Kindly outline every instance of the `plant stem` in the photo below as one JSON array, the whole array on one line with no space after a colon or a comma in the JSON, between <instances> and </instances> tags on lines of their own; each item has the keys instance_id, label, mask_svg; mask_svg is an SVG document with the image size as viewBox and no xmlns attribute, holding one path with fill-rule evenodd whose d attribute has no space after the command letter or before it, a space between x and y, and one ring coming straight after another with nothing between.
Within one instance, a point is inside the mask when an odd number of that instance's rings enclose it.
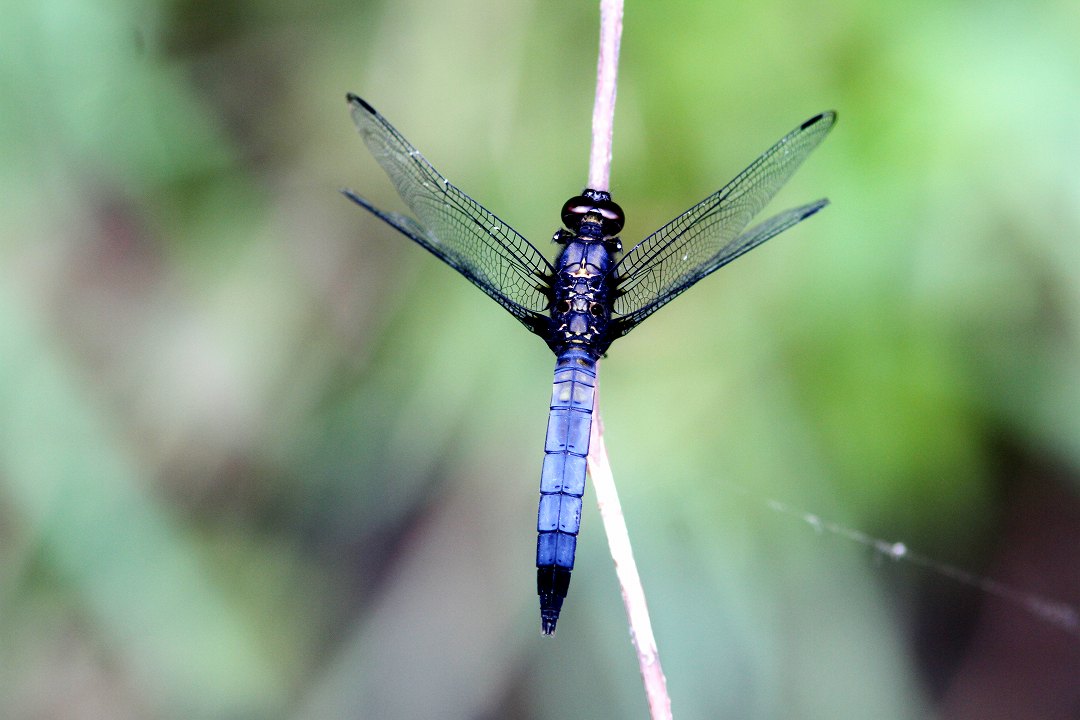
<instances>
[{"instance_id":1,"label":"plant stem","mask_svg":"<svg viewBox=\"0 0 1080 720\"><path fill-rule=\"evenodd\" d=\"M599 405L599 383L595 392L588 467L618 578L628 619L631 639L638 656L639 667L653 720L668 720L672 717L670 701L640 577L634 559L628 532L617 492L605 443ZM623 0L601 0L601 23L596 95L594 105L588 188L609 191L614 110L617 85L617 66L622 27Z\"/></svg>"}]
</instances>

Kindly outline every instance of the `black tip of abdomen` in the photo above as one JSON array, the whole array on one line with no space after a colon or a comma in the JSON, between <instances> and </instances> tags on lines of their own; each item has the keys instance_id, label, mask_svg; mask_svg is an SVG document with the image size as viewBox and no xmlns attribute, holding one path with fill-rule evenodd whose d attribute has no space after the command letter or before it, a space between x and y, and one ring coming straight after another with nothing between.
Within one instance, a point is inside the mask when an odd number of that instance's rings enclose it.
<instances>
[{"instance_id":1,"label":"black tip of abdomen","mask_svg":"<svg viewBox=\"0 0 1080 720\"><path fill-rule=\"evenodd\" d=\"M565 568L549 567L537 568L537 590L540 602L541 625L543 634L548 635L554 634L564 599L567 595L571 572Z\"/></svg>"}]
</instances>

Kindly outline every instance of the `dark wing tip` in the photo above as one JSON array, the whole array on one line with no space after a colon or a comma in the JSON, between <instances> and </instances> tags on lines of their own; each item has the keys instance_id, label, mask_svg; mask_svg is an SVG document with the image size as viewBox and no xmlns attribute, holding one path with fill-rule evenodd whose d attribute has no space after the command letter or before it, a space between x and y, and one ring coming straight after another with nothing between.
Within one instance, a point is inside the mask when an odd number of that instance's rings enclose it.
<instances>
[{"instance_id":1,"label":"dark wing tip","mask_svg":"<svg viewBox=\"0 0 1080 720\"><path fill-rule=\"evenodd\" d=\"M356 204L374 214L381 217L380 212L364 198L349 188L341 188L340 191L342 195Z\"/></svg>"},{"instance_id":2,"label":"dark wing tip","mask_svg":"<svg viewBox=\"0 0 1080 720\"><path fill-rule=\"evenodd\" d=\"M358 96L350 92L346 96L347 101L350 105L359 106L369 113L373 115L377 114L376 110L368 103Z\"/></svg>"},{"instance_id":3,"label":"dark wing tip","mask_svg":"<svg viewBox=\"0 0 1080 720\"><path fill-rule=\"evenodd\" d=\"M805 211L799 219L799 221L803 220L815 214L831 203L827 198L822 198L807 206Z\"/></svg>"},{"instance_id":4,"label":"dark wing tip","mask_svg":"<svg viewBox=\"0 0 1080 720\"><path fill-rule=\"evenodd\" d=\"M827 121L830 126L835 123L838 114L834 111L828 111L818 114L805 121L798 129L803 130L823 121Z\"/></svg>"}]
</instances>

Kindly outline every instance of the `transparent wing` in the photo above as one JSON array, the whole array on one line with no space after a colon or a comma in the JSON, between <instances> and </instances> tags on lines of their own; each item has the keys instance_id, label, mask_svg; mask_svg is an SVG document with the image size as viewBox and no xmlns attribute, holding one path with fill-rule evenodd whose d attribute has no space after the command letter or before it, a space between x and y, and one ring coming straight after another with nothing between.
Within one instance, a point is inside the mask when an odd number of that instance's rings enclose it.
<instances>
[{"instance_id":1,"label":"transparent wing","mask_svg":"<svg viewBox=\"0 0 1080 720\"><path fill-rule=\"evenodd\" d=\"M346 196L421 245L459 272L535 332L542 333L549 301L546 289L553 268L546 258L521 235L449 182L384 118L364 100L352 94L347 97L353 120L367 146L392 181L401 197L417 218L381 211L351 190L343 191Z\"/></svg>"},{"instance_id":2,"label":"transparent wing","mask_svg":"<svg viewBox=\"0 0 1080 720\"><path fill-rule=\"evenodd\" d=\"M787 211L743 233L745 228L790 178L798 167L831 129L836 119L835 112L826 112L811 118L784 137L729 183L633 247L616 265L618 296L614 303L614 324L616 335L624 335L644 319L702 278L744 253L821 209L828 201L822 200Z\"/></svg>"}]
</instances>

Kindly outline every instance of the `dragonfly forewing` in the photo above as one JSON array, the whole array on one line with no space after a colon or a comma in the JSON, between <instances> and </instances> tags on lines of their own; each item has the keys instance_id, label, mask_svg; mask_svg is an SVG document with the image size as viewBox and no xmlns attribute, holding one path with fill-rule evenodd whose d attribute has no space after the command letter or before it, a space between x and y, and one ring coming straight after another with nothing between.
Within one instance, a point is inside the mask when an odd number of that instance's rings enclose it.
<instances>
[{"instance_id":1,"label":"dragonfly forewing","mask_svg":"<svg viewBox=\"0 0 1080 720\"><path fill-rule=\"evenodd\" d=\"M394 184L399 194L416 218L380 211L353 191L345 191L346 196L423 246L467 278L535 332L542 333L549 302L546 285L553 266L536 248L510 226L448 181L382 116L367 103L355 95L349 95L348 100L353 121L371 152Z\"/></svg>"},{"instance_id":2,"label":"dragonfly forewing","mask_svg":"<svg viewBox=\"0 0 1080 720\"><path fill-rule=\"evenodd\" d=\"M744 235L743 231L789 179L814 148L818 146L835 122L836 113L826 112L813 117L785 136L724 187L706 198L634 246L615 267L618 279L614 311L618 333L624 335L651 313L716 269L820 209L824 201L789 210L766 222ZM762 227L769 232L755 232Z\"/></svg>"}]
</instances>

